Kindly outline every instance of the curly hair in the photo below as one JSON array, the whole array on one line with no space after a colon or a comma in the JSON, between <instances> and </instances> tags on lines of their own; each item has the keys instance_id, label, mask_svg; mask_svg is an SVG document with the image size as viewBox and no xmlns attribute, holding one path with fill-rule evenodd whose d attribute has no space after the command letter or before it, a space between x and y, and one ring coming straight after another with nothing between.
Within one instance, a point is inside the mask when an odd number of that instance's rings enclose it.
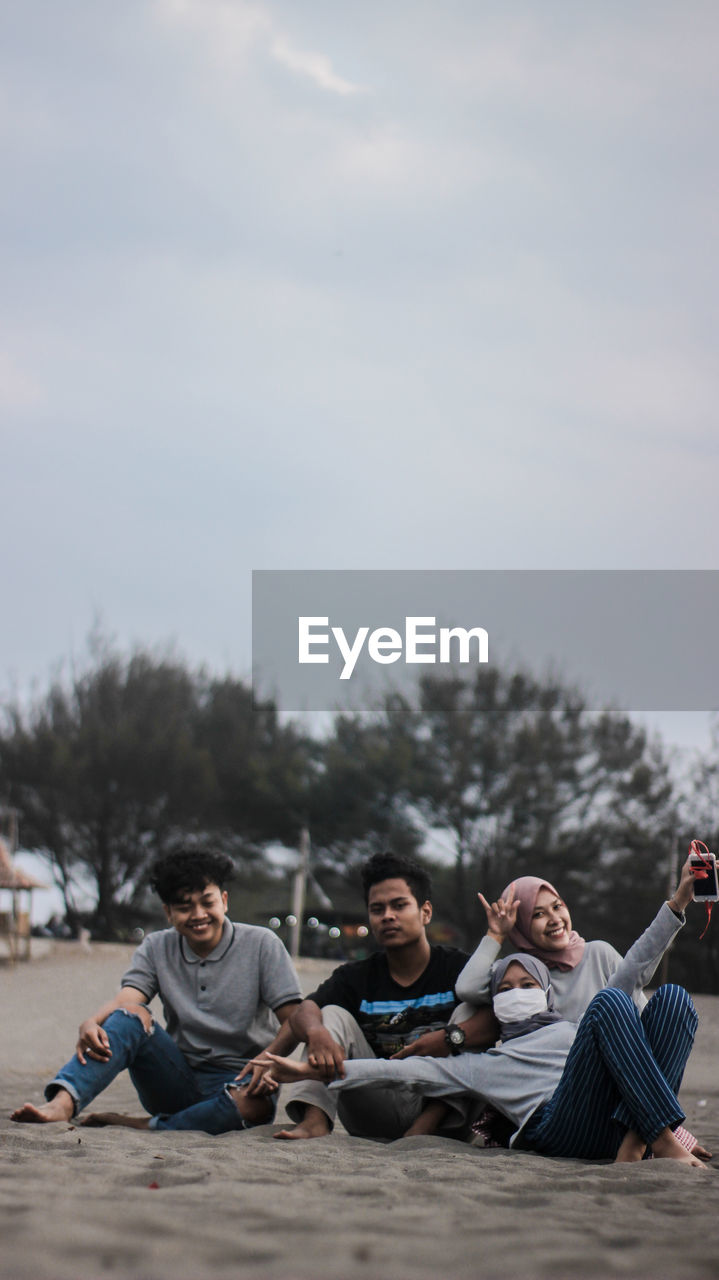
<instances>
[{"instance_id":1,"label":"curly hair","mask_svg":"<svg viewBox=\"0 0 719 1280\"><path fill-rule=\"evenodd\" d=\"M215 884L222 890L235 873L233 860L227 855L196 849L169 854L157 860L151 868L150 884L163 903L169 905L186 895L203 889L209 884Z\"/></svg>"},{"instance_id":2,"label":"curly hair","mask_svg":"<svg viewBox=\"0 0 719 1280\"><path fill-rule=\"evenodd\" d=\"M431 900L432 890L431 877L424 867L409 857L388 851L373 855L361 868L362 882L366 904L369 897L369 891L372 886L388 879L404 879L409 887L419 906Z\"/></svg>"}]
</instances>

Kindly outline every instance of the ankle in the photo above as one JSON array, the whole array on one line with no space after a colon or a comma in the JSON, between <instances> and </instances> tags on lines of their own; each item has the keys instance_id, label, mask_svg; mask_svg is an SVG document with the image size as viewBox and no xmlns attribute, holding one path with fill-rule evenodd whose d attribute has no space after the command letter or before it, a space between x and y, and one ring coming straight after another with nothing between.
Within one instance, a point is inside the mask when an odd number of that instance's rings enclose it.
<instances>
[{"instance_id":1,"label":"ankle","mask_svg":"<svg viewBox=\"0 0 719 1280\"><path fill-rule=\"evenodd\" d=\"M76 1102L72 1095L62 1086L57 1086L54 1093L49 1097L46 1105L54 1111L61 1115L69 1120L74 1118L76 1110Z\"/></svg>"},{"instance_id":2,"label":"ankle","mask_svg":"<svg viewBox=\"0 0 719 1280\"><path fill-rule=\"evenodd\" d=\"M332 1129L332 1124L326 1113L319 1107L309 1103L305 1108L302 1125L315 1130L323 1130L327 1133L330 1133Z\"/></svg>"}]
</instances>

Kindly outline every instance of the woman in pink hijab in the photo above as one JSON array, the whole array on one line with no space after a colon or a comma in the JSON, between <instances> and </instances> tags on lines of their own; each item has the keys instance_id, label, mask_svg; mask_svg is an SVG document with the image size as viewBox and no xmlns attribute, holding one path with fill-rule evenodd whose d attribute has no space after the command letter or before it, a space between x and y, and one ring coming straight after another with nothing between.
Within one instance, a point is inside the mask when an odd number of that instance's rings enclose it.
<instances>
[{"instance_id":1,"label":"woman in pink hijab","mask_svg":"<svg viewBox=\"0 0 719 1280\"><path fill-rule=\"evenodd\" d=\"M574 970L583 961L586 942L572 927L568 908L552 885L534 876L524 876L513 882L504 892L502 900L496 904L488 904L482 895L478 895L486 910L492 912L495 906L499 908L497 924L503 919L499 913L504 907L508 924L514 917L514 923L507 935L518 949L532 954L549 966L563 971Z\"/></svg>"},{"instance_id":2,"label":"woman in pink hijab","mask_svg":"<svg viewBox=\"0 0 719 1280\"><path fill-rule=\"evenodd\" d=\"M568 907L552 884L538 877L523 876L510 883L496 902L489 903L482 894L478 895L487 916L487 932L455 984L458 999L474 1005L489 1003L490 972L504 942L508 941L514 950L525 952L543 961L550 970L556 1010L567 1020L578 1023L596 994L606 986L616 987L630 995L641 1013L648 1004L643 989L650 981L665 951L685 922L684 909L693 899L693 879L689 856L683 866L678 886L671 898L662 904L654 920L623 957L606 940L585 941L573 928ZM711 1158L692 1135L680 1130L676 1133L694 1154L704 1159Z\"/></svg>"}]
</instances>

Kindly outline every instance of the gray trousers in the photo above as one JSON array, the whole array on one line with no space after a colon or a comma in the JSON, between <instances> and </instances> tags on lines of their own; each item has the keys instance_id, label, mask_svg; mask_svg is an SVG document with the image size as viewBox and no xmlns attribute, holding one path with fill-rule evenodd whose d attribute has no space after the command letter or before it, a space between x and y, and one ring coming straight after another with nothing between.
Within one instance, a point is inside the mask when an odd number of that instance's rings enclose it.
<instances>
[{"instance_id":1,"label":"gray trousers","mask_svg":"<svg viewBox=\"0 0 719 1280\"><path fill-rule=\"evenodd\" d=\"M373 1084L340 1092L330 1091L323 1082L307 1080L283 1088L283 1098L288 1114L294 1122L301 1122L306 1105L316 1106L326 1114L332 1126L336 1117L352 1136L392 1140L401 1137L423 1110L425 1099L415 1086L401 1087ZM377 1059L354 1017L341 1006L328 1005L322 1009L323 1022L332 1037L342 1048L347 1059ZM467 1098L453 1098L451 1109L438 1131L445 1136L465 1138L478 1107L477 1102ZM304 1062L307 1058L307 1049L305 1045L302 1056Z\"/></svg>"}]
</instances>

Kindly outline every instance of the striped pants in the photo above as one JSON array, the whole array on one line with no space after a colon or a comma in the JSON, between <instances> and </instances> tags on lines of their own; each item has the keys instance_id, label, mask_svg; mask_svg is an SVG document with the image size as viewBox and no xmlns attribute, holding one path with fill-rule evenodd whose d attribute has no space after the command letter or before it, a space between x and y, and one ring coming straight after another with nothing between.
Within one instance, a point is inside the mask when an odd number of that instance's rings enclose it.
<instances>
[{"instance_id":1,"label":"striped pants","mask_svg":"<svg viewBox=\"0 0 719 1280\"><path fill-rule=\"evenodd\" d=\"M667 1126L673 1130L685 1117L676 1096L693 1043L698 1020L692 1001L684 989L668 983L657 991L640 1015L630 997L618 989L605 988L591 1002L579 1026L560 1081L550 1100L535 1112L521 1134L520 1145L550 1155L593 1159L614 1157L628 1128L636 1131L649 1146Z\"/></svg>"}]
</instances>

